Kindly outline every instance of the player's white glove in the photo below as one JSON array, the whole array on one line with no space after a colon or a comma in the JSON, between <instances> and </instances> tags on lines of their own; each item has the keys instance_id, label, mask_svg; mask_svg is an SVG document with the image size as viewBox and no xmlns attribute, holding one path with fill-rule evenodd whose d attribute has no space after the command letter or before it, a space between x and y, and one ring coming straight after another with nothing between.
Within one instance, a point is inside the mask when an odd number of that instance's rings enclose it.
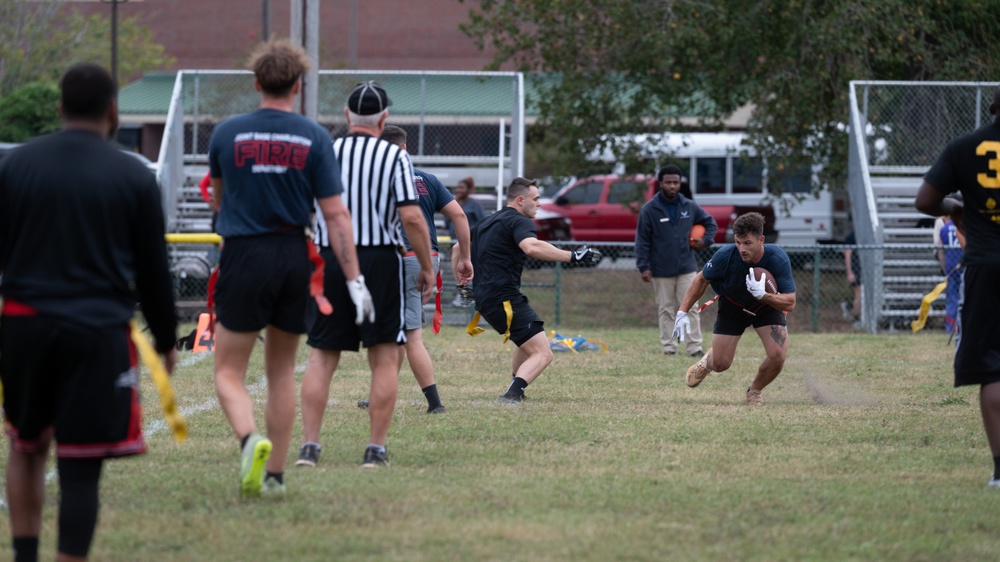
<instances>
[{"instance_id":1,"label":"player's white glove","mask_svg":"<svg viewBox=\"0 0 1000 562\"><path fill-rule=\"evenodd\" d=\"M375 310L373 301L364 279L363 275L359 275L356 279L346 281L350 296L356 308L356 324L361 326L367 315L367 319L370 323L375 321Z\"/></svg>"},{"instance_id":2,"label":"player's white glove","mask_svg":"<svg viewBox=\"0 0 1000 562\"><path fill-rule=\"evenodd\" d=\"M685 342L685 336L690 330L690 321L686 312L678 310L676 314L674 327L671 339L677 339L681 342Z\"/></svg>"},{"instance_id":3,"label":"player's white glove","mask_svg":"<svg viewBox=\"0 0 1000 562\"><path fill-rule=\"evenodd\" d=\"M746 288L756 299L761 300L765 292L765 277L762 273L759 280L755 279L753 268L749 268L749 272L746 278Z\"/></svg>"},{"instance_id":4,"label":"player's white glove","mask_svg":"<svg viewBox=\"0 0 1000 562\"><path fill-rule=\"evenodd\" d=\"M585 245L571 252L571 258L570 263L580 263L588 265L596 265L601 261L602 255L598 250L589 248L589 247Z\"/></svg>"}]
</instances>

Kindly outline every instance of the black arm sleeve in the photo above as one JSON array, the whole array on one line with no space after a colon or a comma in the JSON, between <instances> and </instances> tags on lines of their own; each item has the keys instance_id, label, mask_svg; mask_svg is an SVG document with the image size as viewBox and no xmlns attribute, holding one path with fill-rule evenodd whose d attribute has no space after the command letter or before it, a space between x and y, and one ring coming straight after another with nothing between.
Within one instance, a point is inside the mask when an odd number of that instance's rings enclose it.
<instances>
[{"instance_id":1,"label":"black arm sleeve","mask_svg":"<svg viewBox=\"0 0 1000 562\"><path fill-rule=\"evenodd\" d=\"M154 338L156 351L164 353L172 348L176 341L177 319L172 285L167 258L164 222L159 190L154 181L144 185L139 197L136 215L133 219L134 245L136 265L136 288L143 314Z\"/></svg>"}]
</instances>

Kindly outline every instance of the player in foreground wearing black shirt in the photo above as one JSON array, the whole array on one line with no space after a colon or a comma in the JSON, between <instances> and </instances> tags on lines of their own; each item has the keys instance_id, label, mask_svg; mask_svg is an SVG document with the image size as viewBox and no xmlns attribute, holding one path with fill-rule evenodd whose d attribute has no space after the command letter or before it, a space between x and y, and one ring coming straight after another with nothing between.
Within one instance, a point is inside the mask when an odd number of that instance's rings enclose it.
<instances>
[{"instance_id":1,"label":"player in foreground wearing black shirt","mask_svg":"<svg viewBox=\"0 0 1000 562\"><path fill-rule=\"evenodd\" d=\"M4 409L10 445L6 481L15 562L36 560L45 494L45 470L48 453L54 439L59 477L58 560L84 560L88 556L99 512L99 482L104 459L144 453L136 347L129 338L129 324L138 300L169 373L175 364L176 316L167 259L160 193L154 176L143 165L107 142L117 128L116 86L108 71L96 65L84 63L71 67L60 81L63 130L30 142L10 152L0 164L0 293L4 297L0 326L0 377L3 383Z\"/></svg>"},{"instance_id":2,"label":"player in foreground wearing black shirt","mask_svg":"<svg viewBox=\"0 0 1000 562\"><path fill-rule=\"evenodd\" d=\"M521 277L525 260L530 257L542 260L596 265L601 259L601 253L585 246L573 251L563 250L538 239L533 219L538 209L540 197L536 181L518 177L513 180L507 191L507 206L479 222L472 230L471 253L476 279L474 290L477 314L467 329L472 336L483 331L476 326L480 317L484 318L495 330L517 345L512 364L513 380L506 392L499 400L508 403L517 403L524 399L524 389L551 363L553 356L543 328L543 322L529 305L528 300L520 291ZM452 257L454 263L459 252L453 250Z\"/></svg>"}]
</instances>

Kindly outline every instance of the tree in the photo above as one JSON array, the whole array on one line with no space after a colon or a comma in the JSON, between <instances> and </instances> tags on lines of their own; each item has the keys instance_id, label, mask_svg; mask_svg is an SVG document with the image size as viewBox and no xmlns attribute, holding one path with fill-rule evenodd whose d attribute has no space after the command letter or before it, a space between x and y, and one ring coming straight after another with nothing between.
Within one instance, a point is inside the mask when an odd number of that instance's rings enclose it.
<instances>
[{"instance_id":1,"label":"tree","mask_svg":"<svg viewBox=\"0 0 1000 562\"><path fill-rule=\"evenodd\" d=\"M1000 61L1000 42L995 41L1000 25L984 2L955 3L933 0L531 0L478 0L462 29L482 49L496 50L490 68L514 67L522 71L552 73L556 77L539 86L540 129L531 138L555 149L555 173L581 173L595 167L585 156L608 140L606 135L679 129L679 118L700 109L702 130L717 128L721 119L748 102L754 107L748 130L751 145L766 158L796 167L808 163L824 164L828 182L843 178L847 146L843 125L848 121L848 83L852 80L996 80L992 73ZM642 147L634 147L623 155L627 164L638 164Z\"/></svg>"},{"instance_id":2,"label":"tree","mask_svg":"<svg viewBox=\"0 0 1000 562\"><path fill-rule=\"evenodd\" d=\"M5 96L20 86L32 82L55 83L68 67L79 62L93 62L110 68L110 21L108 16L97 14L85 16L59 2L44 0L29 2L22 0L0 0L0 97ZM119 20L118 32L120 77L132 77L146 70L167 67L173 63L173 58L166 55L162 46L152 41L150 31L131 17Z\"/></svg>"},{"instance_id":3,"label":"tree","mask_svg":"<svg viewBox=\"0 0 1000 562\"><path fill-rule=\"evenodd\" d=\"M20 87L7 96L0 98L0 142L22 142L37 135L58 130L60 123L57 107L59 100L59 91L54 85L35 82Z\"/></svg>"}]
</instances>

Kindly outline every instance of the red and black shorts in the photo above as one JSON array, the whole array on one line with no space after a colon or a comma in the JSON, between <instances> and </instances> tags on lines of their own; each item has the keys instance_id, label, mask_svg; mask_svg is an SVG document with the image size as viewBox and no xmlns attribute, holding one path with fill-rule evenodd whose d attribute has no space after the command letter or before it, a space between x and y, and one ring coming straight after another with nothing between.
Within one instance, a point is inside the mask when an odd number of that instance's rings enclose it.
<instances>
[{"instance_id":1,"label":"red and black shorts","mask_svg":"<svg viewBox=\"0 0 1000 562\"><path fill-rule=\"evenodd\" d=\"M715 324L713 330L713 334L741 336L749 326L756 328L775 325L786 326L787 321L784 313L768 305L759 305L754 309L747 309L723 297L718 300L719 307Z\"/></svg>"},{"instance_id":2,"label":"red and black shorts","mask_svg":"<svg viewBox=\"0 0 1000 562\"><path fill-rule=\"evenodd\" d=\"M219 273L214 296L217 320L227 329L236 332L257 332L269 325L294 334L306 333L306 316L308 304L312 299L309 292L309 282L313 266L308 257L306 239L302 230L290 230L286 232L265 235L227 238L220 258Z\"/></svg>"},{"instance_id":3,"label":"red and black shorts","mask_svg":"<svg viewBox=\"0 0 1000 562\"><path fill-rule=\"evenodd\" d=\"M988 384L1000 382L1000 339L996 331L996 322L1000 315L1000 291L997 287L997 280L1000 276L1000 265L967 264L964 273L964 293L961 298L959 306L958 342L956 346L954 366L955 378L955 386Z\"/></svg>"},{"instance_id":4,"label":"red and black shorts","mask_svg":"<svg viewBox=\"0 0 1000 562\"><path fill-rule=\"evenodd\" d=\"M0 325L0 378L3 384L6 430L16 450L29 453L44 449L53 435L57 443L56 455L61 458L106 458L144 453L146 448L142 433L137 354L127 326L111 328L91 328L74 325L62 320L33 315L31 309L7 301Z\"/></svg>"},{"instance_id":5,"label":"red and black shorts","mask_svg":"<svg viewBox=\"0 0 1000 562\"><path fill-rule=\"evenodd\" d=\"M308 321L308 345L317 349L345 351L359 351L361 343L367 348L378 344L387 343L405 344L403 282L403 260L398 248L392 246L362 247L358 246L357 252L360 269L375 305L375 323L365 321L361 326L355 325L356 310L347 288L344 273L330 248L322 248L319 253L325 262L324 294L333 306L333 313L327 316L319 313L315 302L310 302Z\"/></svg>"}]
</instances>

